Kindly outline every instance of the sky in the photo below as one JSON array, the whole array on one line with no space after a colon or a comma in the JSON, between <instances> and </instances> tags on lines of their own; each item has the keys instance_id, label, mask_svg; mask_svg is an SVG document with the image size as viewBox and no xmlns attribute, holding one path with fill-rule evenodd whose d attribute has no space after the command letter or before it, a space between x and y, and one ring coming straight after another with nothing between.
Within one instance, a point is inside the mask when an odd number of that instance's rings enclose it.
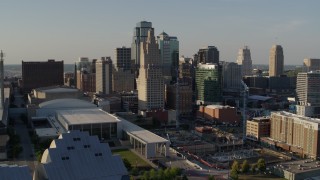
<instances>
[{"instance_id":1,"label":"sky","mask_svg":"<svg viewBox=\"0 0 320 180\"><path fill-rule=\"evenodd\" d=\"M302 65L303 58L320 58L320 10L320 1L316 0L189 0L67 0L56 0L52 1L46 0L20 0L10 1L0 1L0 48L5 52L5 64L21 64L21 61L45 61L49 59L64 60L64 64L73 64L80 57L99 58L105 56L114 57L114 48L125 46L130 47L132 42L133 30L138 21L151 21L157 35L163 31L172 36L177 36L180 43L180 54L190 58L201 48L208 45L217 47L220 52L220 61L236 62L238 50L246 45L250 48L253 64L268 64L269 52L272 44L280 44L283 48L285 65Z\"/></svg>"}]
</instances>

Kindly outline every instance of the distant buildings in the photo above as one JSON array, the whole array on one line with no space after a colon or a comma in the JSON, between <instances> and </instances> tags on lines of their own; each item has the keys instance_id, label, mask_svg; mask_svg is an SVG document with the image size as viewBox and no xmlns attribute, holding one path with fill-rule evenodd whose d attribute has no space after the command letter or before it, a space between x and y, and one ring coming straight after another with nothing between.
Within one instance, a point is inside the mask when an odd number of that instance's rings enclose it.
<instances>
[{"instance_id":1,"label":"distant buildings","mask_svg":"<svg viewBox=\"0 0 320 180\"><path fill-rule=\"evenodd\" d=\"M273 45L270 51L269 62L269 76L271 77L275 76L279 76L283 75L284 69L284 59L283 48L279 45Z\"/></svg>"},{"instance_id":2,"label":"distant buildings","mask_svg":"<svg viewBox=\"0 0 320 180\"><path fill-rule=\"evenodd\" d=\"M304 69L306 72L320 70L320 59L309 58L305 58L303 61Z\"/></svg>"},{"instance_id":3,"label":"distant buildings","mask_svg":"<svg viewBox=\"0 0 320 180\"><path fill-rule=\"evenodd\" d=\"M296 90L297 100L297 104L296 108L297 110L297 114L300 115L311 117L320 117L320 72L309 72L307 73L298 73L297 80Z\"/></svg>"},{"instance_id":4,"label":"distant buildings","mask_svg":"<svg viewBox=\"0 0 320 180\"><path fill-rule=\"evenodd\" d=\"M142 21L137 23L135 29L134 27L134 31L133 38L131 48L131 56L132 64L133 66L131 67L133 71L136 75L136 79L138 76L140 65L141 42L146 42L148 36L148 32L151 28L152 29L152 22Z\"/></svg>"},{"instance_id":5,"label":"distant buildings","mask_svg":"<svg viewBox=\"0 0 320 180\"><path fill-rule=\"evenodd\" d=\"M128 172L122 161L120 156L112 154L108 144L100 143L99 139L95 136L89 136L88 132L72 131L71 132L62 134L50 144L50 147L43 153L41 161L37 166L34 175L34 180L45 180L49 179L60 180L68 179L68 180L91 179L129 179Z\"/></svg>"},{"instance_id":6,"label":"distant buildings","mask_svg":"<svg viewBox=\"0 0 320 180\"><path fill-rule=\"evenodd\" d=\"M29 93L32 89L42 87L59 85L63 85L64 83L64 65L63 61L59 61L51 60L51 59L46 62L45 61L41 62L42 61L34 62L28 62L22 61L22 86L23 90L25 93Z\"/></svg>"},{"instance_id":7,"label":"distant buildings","mask_svg":"<svg viewBox=\"0 0 320 180\"><path fill-rule=\"evenodd\" d=\"M215 64L199 64L197 68L196 67L195 77L196 87L197 99L197 103L200 104L210 104L216 102L220 102L222 93L221 92L221 73L219 69L219 66Z\"/></svg>"},{"instance_id":8,"label":"distant buildings","mask_svg":"<svg viewBox=\"0 0 320 180\"><path fill-rule=\"evenodd\" d=\"M95 72L96 78L96 92L100 94L108 94L112 93L112 69L113 69L112 65L112 61L110 57L102 57L100 60L95 63L96 67L96 74Z\"/></svg>"},{"instance_id":9,"label":"distant buildings","mask_svg":"<svg viewBox=\"0 0 320 180\"><path fill-rule=\"evenodd\" d=\"M214 46L207 46L199 50L195 59L198 65L200 63L204 64L209 63L218 64L219 62L219 53L218 49Z\"/></svg>"},{"instance_id":10,"label":"distant buildings","mask_svg":"<svg viewBox=\"0 0 320 180\"><path fill-rule=\"evenodd\" d=\"M76 62L75 68L76 74L75 78L76 86L77 88L84 92L90 92L95 93L96 91L96 83L95 66L96 60L94 59L91 61L89 61L89 58L85 57L81 57L80 56L79 61Z\"/></svg>"},{"instance_id":11,"label":"distant buildings","mask_svg":"<svg viewBox=\"0 0 320 180\"><path fill-rule=\"evenodd\" d=\"M126 71L127 70L131 70L131 48L127 48L123 46L123 47L115 49L115 63L114 63L116 68L121 68Z\"/></svg>"},{"instance_id":12,"label":"distant buildings","mask_svg":"<svg viewBox=\"0 0 320 180\"><path fill-rule=\"evenodd\" d=\"M178 37L169 36L167 33L163 32L157 36L157 43L158 43L161 55L161 59L162 65L163 75L165 79L165 84L169 84L171 80L177 81L176 80L176 72L178 67L179 61L179 42L177 38Z\"/></svg>"},{"instance_id":13,"label":"distant buildings","mask_svg":"<svg viewBox=\"0 0 320 180\"><path fill-rule=\"evenodd\" d=\"M242 76L248 76L252 75L252 62L250 50L247 45L243 48L239 49L238 54L237 61L238 65L241 65L242 69Z\"/></svg>"},{"instance_id":14,"label":"distant buildings","mask_svg":"<svg viewBox=\"0 0 320 180\"><path fill-rule=\"evenodd\" d=\"M141 43L141 51L140 58L141 62L139 72L139 76L137 80L138 98L139 110L146 111L154 109L164 109L164 82L162 74L162 64L160 60L161 59L159 47L155 40L154 32L153 28L148 30L148 37L146 42Z\"/></svg>"},{"instance_id":15,"label":"distant buildings","mask_svg":"<svg viewBox=\"0 0 320 180\"><path fill-rule=\"evenodd\" d=\"M226 92L240 92L241 89L243 89L242 84L241 86L242 76L242 67L236 63L232 62L220 62L220 63L222 67L222 81L223 91Z\"/></svg>"},{"instance_id":16,"label":"distant buildings","mask_svg":"<svg viewBox=\"0 0 320 180\"><path fill-rule=\"evenodd\" d=\"M271 124L270 135L271 141L267 142L273 146L280 147L285 150L293 152L301 155L304 157L317 158L320 154L320 143L319 139L320 131L319 132L320 119L315 119L297 115L283 111L279 112L271 112L270 123Z\"/></svg>"}]
</instances>

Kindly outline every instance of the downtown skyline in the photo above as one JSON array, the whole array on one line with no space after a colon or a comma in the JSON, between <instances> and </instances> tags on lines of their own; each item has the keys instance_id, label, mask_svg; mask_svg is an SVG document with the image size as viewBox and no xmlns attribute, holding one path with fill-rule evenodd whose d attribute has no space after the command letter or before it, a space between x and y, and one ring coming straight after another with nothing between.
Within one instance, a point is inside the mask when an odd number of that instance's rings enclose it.
<instances>
[{"instance_id":1,"label":"downtown skyline","mask_svg":"<svg viewBox=\"0 0 320 180\"><path fill-rule=\"evenodd\" d=\"M99 58L105 56L111 56L114 60L114 49L121 46L131 47L133 30L137 22L145 20L150 21L155 29L155 36L159 35L163 31L178 38L180 45L180 54L191 58L201 47L215 45L220 52L220 61L236 62L238 50L246 44L250 49L253 64L268 64L269 56L269 51L273 44L280 44L283 48L285 65L301 65L304 58L319 58L320 54L318 50L320 26L317 20L320 14L317 10L320 2L313 0L305 2L299 1L272 1L237 0L193 1L163 1L159 2L151 1L81 1L70 0L66 2L62 1L47 2L37 1L26 2L22 1L8 2L2 2L0 14L2 21L0 31L0 48L6 53L5 64L21 64L21 61L45 61L49 59L64 60L64 64L73 64L80 57Z\"/></svg>"}]
</instances>

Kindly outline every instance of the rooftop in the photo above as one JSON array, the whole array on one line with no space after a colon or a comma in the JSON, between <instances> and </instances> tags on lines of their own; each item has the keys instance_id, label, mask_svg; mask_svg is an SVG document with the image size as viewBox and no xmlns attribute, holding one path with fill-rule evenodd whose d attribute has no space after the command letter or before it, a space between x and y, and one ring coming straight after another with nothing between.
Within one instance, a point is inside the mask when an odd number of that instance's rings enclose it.
<instances>
[{"instance_id":1,"label":"rooftop","mask_svg":"<svg viewBox=\"0 0 320 180\"><path fill-rule=\"evenodd\" d=\"M30 171L28 166L20 166L14 165L0 164L0 175L1 179L10 180L22 180L20 179L27 180L32 180L32 175L31 177Z\"/></svg>"},{"instance_id":2,"label":"rooftop","mask_svg":"<svg viewBox=\"0 0 320 180\"><path fill-rule=\"evenodd\" d=\"M316 118L312 118L308 117L295 114L284 111L278 111L276 112L272 112L272 114L276 114L284 116L292 117L298 119L298 120L302 120L315 123L320 124L320 119Z\"/></svg>"},{"instance_id":3,"label":"rooftop","mask_svg":"<svg viewBox=\"0 0 320 180\"><path fill-rule=\"evenodd\" d=\"M207 106L206 107L206 108L215 109L222 109L233 108L235 108L230 106L216 105L209 105Z\"/></svg>"},{"instance_id":4,"label":"rooftop","mask_svg":"<svg viewBox=\"0 0 320 180\"><path fill-rule=\"evenodd\" d=\"M320 161L310 160L312 159L305 159L307 160L292 161L281 163L274 166L274 168L278 168L294 173L298 174L299 173L311 171L319 171L320 169Z\"/></svg>"},{"instance_id":5,"label":"rooftop","mask_svg":"<svg viewBox=\"0 0 320 180\"><path fill-rule=\"evenodd\" d=\"M105 123L116 123L121 121L118 118L118 117L112 115L100 109L74 109L72 110L58 110L57 113L58 117L62 117L64 120L68 125L85 124Z\"/></svg>"}]
</instances>

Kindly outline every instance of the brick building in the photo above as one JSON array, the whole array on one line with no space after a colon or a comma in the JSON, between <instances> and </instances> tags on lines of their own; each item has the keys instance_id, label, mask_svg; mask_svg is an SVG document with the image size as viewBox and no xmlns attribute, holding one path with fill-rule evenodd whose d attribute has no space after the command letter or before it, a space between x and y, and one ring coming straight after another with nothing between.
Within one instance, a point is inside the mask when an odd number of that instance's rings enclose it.
<instances>
[{"instance_id":1,"label":"brick building","mask_svg":"<svg viewBox=\"0 0 320 180\"><path fill-rule=\"evenodd\" d=\"M198 116L205 118L205 119L215 121L219 123L232 124L236 124L240 123L240 117L237 113L237 112L236 108L228 106L214 105L209 105L207 106L200 106L198 113Z\"/></svg>"}]
</instances>

